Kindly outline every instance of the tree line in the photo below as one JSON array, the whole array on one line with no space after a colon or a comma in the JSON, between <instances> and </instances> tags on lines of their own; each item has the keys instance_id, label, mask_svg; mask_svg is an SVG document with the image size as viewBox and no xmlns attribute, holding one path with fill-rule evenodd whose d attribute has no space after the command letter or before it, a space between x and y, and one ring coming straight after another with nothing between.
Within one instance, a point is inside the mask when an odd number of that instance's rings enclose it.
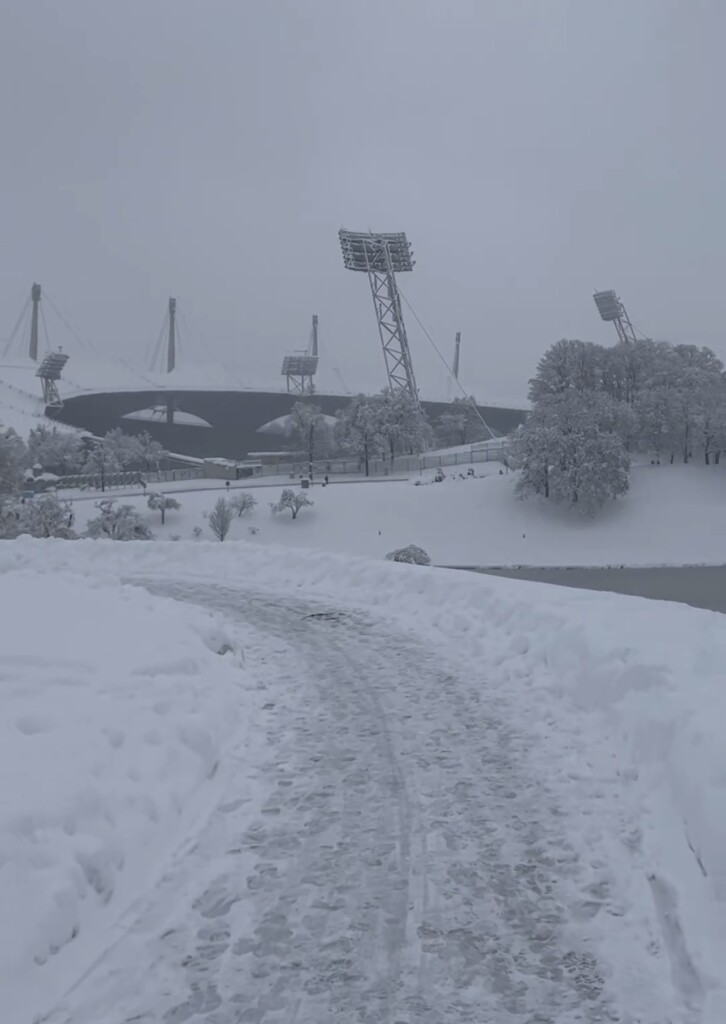
<instances>
[{"instance_id":1,"label":"tree line","mask_svg":"<svg viewBox=\"0 0 726 1024\"><path fill-rule=\"evenodd\" d=\"M610 348L577 340L562 340L552 345L539 362L528 391L533 410L514 436L513 462L521 471L517 489L524 496L533 494L578 507L585 514L591 514L609 500L627 493L632 453L648 453L655 462L688 462L698 454L706 465L719 462L721 450L726 449L726 380L723 364L709 348L643 339L633 343L620 343Z\"/></svg>"},{"instance_id":2,"label":"tree line","mask_svg":"<svg viewBox=\"0 0 726 1024\"><path fill-rule=\"evenodd\" d=\"M370 464L375 459L388 459L392 463L397 455L417 454L436 443L442 446L470 444L488 437L490 433L476 411L474 399L455 399L432 427L419 404L406 393L395 394L388 390L373 396L357 395L332 418L326 417L314 401L304 400L294 405L288 420L288 434L304 453L311 467L317 462L338 455L348 455L358 459L367 477L370 472Z\"/></svg>"}]
</instances>

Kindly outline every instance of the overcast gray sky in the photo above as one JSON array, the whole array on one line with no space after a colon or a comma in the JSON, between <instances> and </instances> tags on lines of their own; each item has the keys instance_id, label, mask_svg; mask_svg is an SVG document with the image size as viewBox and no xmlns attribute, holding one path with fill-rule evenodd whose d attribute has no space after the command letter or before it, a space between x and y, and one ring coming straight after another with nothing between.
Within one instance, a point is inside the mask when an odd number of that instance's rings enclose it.
<instances>
[{"instance_id":1,"label":"overcast gray sky","mask_svg":"<svg viewBox=\"0 0 726 1024\"><path fill-rule=\"evenodd\" d=\"M8 335L33 280L39 280L75 327L103 352L120 351L141 362L154 344L169 294L176 295L187 319L186 354L246 367L249 378L275 378L284 351L306 346L311 313L319 313L323 365L339 367L351 389L381 388L386 381L367 280L342 268L337 229L406 230L415 250L416 269L400 281L407 297L449 358L456 329L462 331L462 379L481 400L521 399L541 351L562 336L613 343L615 329L598 321L592 290L615 287L638 327L652 336L712 346L724 359L725 147L723 121L726 5L720 0L269 0L0 0L0 337ZM428 394L445 392L443 369L410 316L409 335L421 390Z\"/></svg>"}]
</instances>

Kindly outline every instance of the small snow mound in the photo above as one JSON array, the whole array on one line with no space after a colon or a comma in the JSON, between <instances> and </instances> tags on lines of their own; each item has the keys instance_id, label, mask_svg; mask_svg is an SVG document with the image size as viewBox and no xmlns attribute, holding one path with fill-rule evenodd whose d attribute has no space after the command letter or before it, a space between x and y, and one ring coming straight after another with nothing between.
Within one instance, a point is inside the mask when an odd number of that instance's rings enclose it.
<instances>
[{"instance_id":1,"label":"small snow mound","mask_svg":"<svg viewBox=\"0 0 726 1024\"><path fill-rule=\"evenodd\" d=\"M431 560L426 551L414 544L411 544L406 547L394 550L386 555L387 560L395 562L430 566Z\"/></svg>"}]
</instances>

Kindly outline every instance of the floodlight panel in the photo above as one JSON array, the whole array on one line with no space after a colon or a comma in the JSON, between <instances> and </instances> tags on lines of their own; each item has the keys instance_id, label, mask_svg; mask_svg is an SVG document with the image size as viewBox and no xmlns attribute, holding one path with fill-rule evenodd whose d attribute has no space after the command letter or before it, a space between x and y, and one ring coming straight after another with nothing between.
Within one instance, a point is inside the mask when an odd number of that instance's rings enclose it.
<instances>
[{"instance_id":1,"label":"floodlight panel","mask_svg":"<svg viewBox=\"0 0 726 1024\"><path fill-rule=\"evenodd\" d=\"M281 374L289 376L312 376L316 373L319 359L319 357L308 355L292 355L284 357L282 367Z\"/></svg>"},{"instance_id":2,"label":"floodlight panel","mask_svg":"<svg viewBox=\"0 0 726 1024\"><path fill-rule=\"evenodd\" d=\"M62 353L51 353L45 357L36 372L36 376L50 380L59 380L63 369L69 358L68 354Z\"/></svg>"},{"instance_id":3,"label":"floodlight panel","mask_svg":"<svg viewBox=\"0 0 726 1024\"><path fill-rule=\"evenodd\" d=\"M613 321L622 317L622 307L619 299L613 290L609 290L595 293L593 297L601 317L605 321Z\"/></svg>"},{"instance_id":4,"label":"floodlight panel","mask_svg":"<svg viewBox=\"0 0 726 1024\"><path fill-rule=\"evenodd\" d=\"M347 269L365 272L372 270L386 271L387 267L386 250L390 258L391 266L394 272L412 271L414 265L410 244L404 232L388 233L352 232L341 228L339 236L344 262Z\"/></svg>"}]
</instances>

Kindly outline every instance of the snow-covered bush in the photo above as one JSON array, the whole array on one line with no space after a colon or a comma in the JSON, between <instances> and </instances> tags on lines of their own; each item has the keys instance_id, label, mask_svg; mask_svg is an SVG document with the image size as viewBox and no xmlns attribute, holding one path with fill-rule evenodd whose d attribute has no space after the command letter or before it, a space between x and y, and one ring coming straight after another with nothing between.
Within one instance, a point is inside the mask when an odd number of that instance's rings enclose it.
<instances>
[{"instance_id":1,"label":"snow-covered bush","mask_svg":"<svg viewBox=\"0 0 726 1024\"><path fill-rule=\"evenodd\" d=\"M158 492L154 492L149 495L147 503L148 507L152 510L161 512L161 524L165 525L165 518L167 510L179 510L181 506L178 500L168 495Z\"/></svg>"},{"instance_id":2,"label":"snow-covered bush","mask_svg":"<svg viewBox=\"0 0 726 1024\"><path fill-rule=\"evenodd\" d=\"M244 514L253 510L257 503L256 498L247 491L243 491L233 497L230 501L231 506L237 513L238 517L242 517Z\"/></svg>"},{"instance_id":3,"label":"snow-covered bush","mask_svg":"<svg viewBox=\"0 0 726 1024\"><path fill-rule=\"evenodd\" d=\"M230 502L224 498L219 498L208 516L208 523L211 530L220 542L224 541L228 534L232 524L234 511Z\"/></svg>"},{"instance_id":4,"label":"snow-covered bush","mask_svg":"<svg viewBox=\"0 0 726 1024\"><path fill-rule=\"evenodd\" d=\"M16 507L18 513L17 522L17 535L27 534L39 538L50 538L75 539L76 535L72 529L74 517L72 506L67 502L61 501L53 494L48 493L40 495L30 501Z\"/></svg>"},{"instance_id":5,"label":"snow-covered bush","mask_svg":"<svg viewBox=\"0 0 726 1024\"><path fill-rule=\"evenodd\" d=\"M306 507L311 507L314 503L302 492L296 493L290 489L284 489L278 503L271 503L270 507L273 514L282 512L288 509L292 512L292 520L296 519L301 508Z\"/></svg>"},{"instance_id":6,"label":"snow-covered bush","mask_svg":"<svg viewBox=\"0 0 726 1024\"><path fill-rule=\"evenodd\" d=\"M106 538L123 541L136 540L148 540L153 539L153 535L135 508L130 505L117 506L114 499L104 499L95 504L100 512L99 516L89 521L87 525L87 535L92 538Z\"/></svg>"},{"instance_id":7,"label":"snow-covered bush","mask_svg":"<svg viewBox=\"0 0 726 1024\"><path fill-rule=\"evenodd\" d=\"M406 547L394 550L386 555L386 559L391 561L398 562L421 565L431 565L431 560L426 551L416 545L412 544Z\"/></svg>"}]
</instances>

